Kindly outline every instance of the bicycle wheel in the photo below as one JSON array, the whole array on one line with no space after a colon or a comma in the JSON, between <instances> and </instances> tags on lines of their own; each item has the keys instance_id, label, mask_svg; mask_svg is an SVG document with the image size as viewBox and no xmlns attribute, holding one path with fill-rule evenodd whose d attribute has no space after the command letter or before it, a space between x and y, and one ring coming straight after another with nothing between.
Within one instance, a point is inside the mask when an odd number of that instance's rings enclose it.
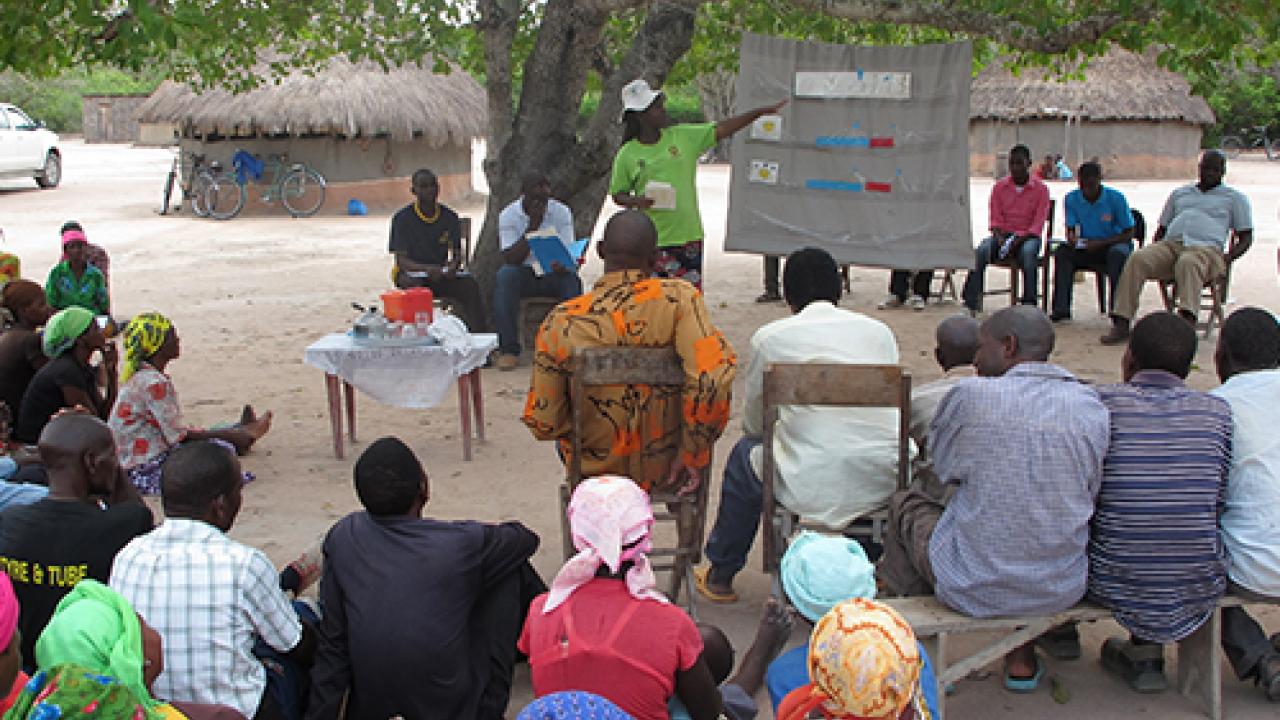
<instances>
[{"instance_id":1,"label":"bicycle wheel","mask_svg":"<svg viewBox=\"0 0 1280 720\"><path fill-rule=\"evenodd\" d=\"M298 167L288 172L280 183L280 192L281 202L293 217L308 217L315 214L324 203L326 192L326 181L318 172L310 168Z\"/></svg>"},{"instance_id":2,"label":"bicycle wheel","mask_svg":"<svg viewBox=\"0 0 1280 720\"><path fill-rule=\"evenodd\" d=\"M194 215L203 218L209 215L206 199L209 188L213 182L213 174L206 170L198 170L192 178L189 187L185 188L186 199L189 204Z\"/></svg>"},{"instance_id":3,"label":"bicycle wheel","mask_svg":"<svg viewBox=\"0 0 1280 720\"><path fill-rule=\"evenodd\" d=\"M1232 135L1225 135L1221 141L1221 151L1230 159L1237 159L1245 147L1243 141L1240 137Z\"/></svg>"},{"instance_id":4,"label":"bicycle wheel","mask_svg":"<svg viewBox=\"0 0 1280 720\"><path fill-rule=\"evenodd\" d=\"M1267 156L1269 160L1280 160L1280 139L1274 139L1276 140L1271 140L1268 147Z\"/></svg>"},{"instance_id":5,"label":"bicycle wheel","mask_svg":"<svg viewBox=\"0 0 1280 720\"><path fill-rule=\"evenodd\" d=\"M213 178L205 196L208 214L213 218L219 220L227 220L233 218L239 214L243 208L247 198L247 192L245 186L240 184L235 173L227 171L219 174Z\"/></svg>"}]
</instances>

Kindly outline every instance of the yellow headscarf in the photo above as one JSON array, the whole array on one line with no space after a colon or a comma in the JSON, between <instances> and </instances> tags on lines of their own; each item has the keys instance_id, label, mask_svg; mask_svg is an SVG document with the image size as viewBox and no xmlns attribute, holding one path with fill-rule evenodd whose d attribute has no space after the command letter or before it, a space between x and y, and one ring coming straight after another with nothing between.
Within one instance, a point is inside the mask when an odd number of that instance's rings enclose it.
<instances>
[{"instance_id":1,"label":"yellow headscarf","mask_svg":"<svg viewBox=\"0 0 1280 720\"><path fill-rule=\"evenodd\" d=\"M170 320L157 312L149 312L135 316L127 325L123 334L125 353L124 364L121 374L120 383L126 382L140 368L141 364L149 359L160 349L173 326Z\"/></svg>"},{"instance_id":2,"label":"yellow headscarf","mask_svg":"<svg viewBox=\"0 0 1280 720\"><path fill-rule=\"evenodd\" d=\"M896 720L908 705L914 706L916 718L930 719L919 685L923 662L915 636L909 624L891 608L873 600L857 598L837 604L817 622L810 640L808 666L811 683L794 691L785 698L778 711L779 720L803 718L816 709L829 718L859 718L867 720Z\"/></svg>"}]
</instances>

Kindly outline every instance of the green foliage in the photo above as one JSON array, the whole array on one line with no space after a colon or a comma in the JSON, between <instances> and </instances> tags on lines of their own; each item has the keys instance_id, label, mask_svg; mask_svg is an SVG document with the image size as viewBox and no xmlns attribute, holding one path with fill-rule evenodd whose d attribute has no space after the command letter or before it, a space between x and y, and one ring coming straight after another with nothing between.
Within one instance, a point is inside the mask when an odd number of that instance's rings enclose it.
<instances>
[{"instance_id":1,"label":"green foliage","mask_svg":"<svg viewBox=\"0 0 1280 720\"><path fill-rule=\"evenodd\" d=\"M697 90L688 85L668 85L663 88L665 99L665 107L670 118L677 123L698 123L707 121ZM601 92L597 89L587 92L583 99L579 115L579 127L584 126L595 113L600 103Z\"/></svg>"},{"instance_id":2,"label":"green foliage","mask_svg":"<svg viewBox=\"0 0 1280 720\"><path fill-rule=\"evenodd\" d=\"M60 132L80 132L82 128L82 96L86 94L111 94L150 93L162 79L157 73L131 73L117 68L102 67L91 69L75 69L50 77L34 77L10 71L0 73L0 100L18 105L34 118L41 120L51 129Z\"/></svg>"},{"instance_id":3,"label":"green foliage","mask_svg":"<svg viewBox=\"0 0 1280 720\"><path fill-rule=\"evenodd\" d=\"M1223 134L1241 135L1248 139L1252 137L1254 126L1268 126L1272 138L1280 137L1280 83L1274 75L1257 70L1225 74L1221 81L1209 88L1205 96L1217 118L1219 124L1207 130L1205 137L1205 147L1217 147Z\"/></svg>"}]
</instances>

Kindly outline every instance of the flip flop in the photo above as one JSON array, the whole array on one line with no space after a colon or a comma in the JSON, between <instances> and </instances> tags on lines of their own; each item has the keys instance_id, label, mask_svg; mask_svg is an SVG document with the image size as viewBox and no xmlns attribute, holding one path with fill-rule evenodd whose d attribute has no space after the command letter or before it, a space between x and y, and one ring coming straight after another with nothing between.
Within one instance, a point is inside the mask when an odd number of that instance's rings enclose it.
<instances>
[{"instance_id":1,"label":"flip flop","mask_svg":"<svg viewBox=\"0 0 1280 720\"><path fill-rule=\"evenodd\" d=\"M1039 681L1043 678L1045 671L1045 667L1038 655L1035 658L1035 664L1036 670L1032 677L1028 678L1015 678L1010 676L1006 670L1003 677L1003 682L1005 689L1011 692L1024 694L1033 692L1037 689Z\"/></svg>"},{"instance_id":2,"label":"flip flop","mask_svg":"<svg viewBox=\"0 0 1280 720\"><path fill-rule=\"evenodd\" d=\"M711 602L719 604L725 604L737 602L738 598L737 593L731 590L727 593L714 590L709 587L708 582L709 573L711 568L709 566L701 568L695 568L694 573L695 586L698 593Z\"/></svg>"}]
</instances>

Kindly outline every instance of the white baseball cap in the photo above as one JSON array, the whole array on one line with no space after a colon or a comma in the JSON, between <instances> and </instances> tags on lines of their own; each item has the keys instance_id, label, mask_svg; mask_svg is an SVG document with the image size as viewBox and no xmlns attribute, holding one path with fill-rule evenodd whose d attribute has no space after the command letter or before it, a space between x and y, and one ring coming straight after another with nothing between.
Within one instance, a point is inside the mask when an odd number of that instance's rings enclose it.
<instances>
[{"instance_id":1,"label":"white baseball cap","mask_svg":"<svg viewBox=\"0 0 1280 720\"><path fill-rule=\"evenodd\" d=\"M625 111L644 112L663 93L653 90L643 77L629 82L621 91L621 95Z\"/></svg>"}]
</instances>

